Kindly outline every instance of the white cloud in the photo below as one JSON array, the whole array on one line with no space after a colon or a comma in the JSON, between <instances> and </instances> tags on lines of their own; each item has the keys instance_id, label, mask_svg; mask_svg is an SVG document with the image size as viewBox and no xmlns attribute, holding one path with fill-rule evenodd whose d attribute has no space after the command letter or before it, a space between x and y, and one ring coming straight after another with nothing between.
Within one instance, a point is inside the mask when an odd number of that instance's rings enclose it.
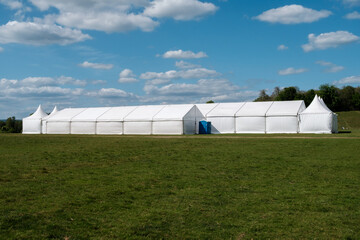
<instances>
[{"instance_id":1,"label":"white cloud","mask_svg":"<svg viewBox=\"0 0 360 240\"><path fill-rule=\"evenodd\" d=\"M93 63L85 61L82 63L78 65L84 68L102 69L108 70L113 68L113 64L107 64L97 63Z\"/></svg>"},{"instance_id":2,"label":"white cloud","mask_svg":"<svg viewBox=\"0 0 360 240\"><path fill-rule=\"evenodd\" d=\"M90 82L95 85L98 84L105 84L108 82L104 80L93 80L95 81Z\"/></svg>"},{"instance_id":3,"label":"white cloud","mask_svg":"<svg viewBox=\"0 0 360 240\"><path fill-rule=\"evenodd\" d=\"M174 51L167 51L167 52L163 54L163 58L167 58L184 59L194 59L203 58L207 57L206 53L202 52L195 53L191 51L176 50Z\"/></svg>"},{"instance_id":4,"label":"white cloud","mask_svg":"<svg viewBox=\"0 0 360 240\"><path fill-rule=\"evenodd\" d=\"M288 47L282 44L280 45L279 45L277 49L280 51L287 50L288 48Z\"/></svg>"},{"instance_id":5,"label":"white cloud","mask_svg":"<svg viewBox=\"0 0 360 240\"><path fill-rule=\"evenodd\" d=\"M15 0L0 0L0 3L8 7L13 10L22 8L23 6L24 5L20 2Z\"/></svg>"},{"instance_id":6,"label":"white cloud","mask_svg":"<svg viewBox=\"0 0 360 240\"><path fill-rule=\"evenodd\" d=\"M344 17L351 20L357 19L360 19L360 13L356 11L353 11L355 12L349 13Z\"/></svg>"},{"instance_id":7,"label":"white cloud","mask_svg":"<svg viewBox=\"0 0 360 240\"><path fill-rule=\"evenodd\" d=\"M214 4L205 2L206 3L196 0L155 0L150 2L150 6L144 9L144 14L151 17L162 18L173 18L176 20L189 20L198 19L205 16L215 13L218 8Z\"/></svg>"},{"instance_id":8,"label":"white cloud","mask_svg":"<svg viewBox=\"0 0 360 240\"><path fill-rule=\"evenodd\" d=\"M96 92L89 93L89 95L98 97L103 98L124 98L128 99L133 98L137 98L137 96L132 93L129 93L123 90L114 88L103 88Z\"/></svg>"},{"instance_id":9,"label":"white cloud","mask_svg":"<svg viewBox=\"0 0 360 240\"><path fill-rule=\"evenodd\" d=\"M182 61L176 61L175 66L181 69L188 69L195 68L199 68L202 66L194 64L180 60Z\"/></svg>"},{"instance_id":10,"label":"white cloud","mask_svg":"<svg viewBox=\"0 0 360 240\"><path fill-rule=\"evenodd\" d=\"M339 66L330 62L322 61L317 61L316 64L318 64L322 66L326 67L325 70L325 72L334 73L338 72L343 70L344 68L343 66Z\"/></svg>"},{"instance_id":11,"label":"white cloud","mask_svg":"<svg viewBox=\"0 0 360 240\"><path fill-rule=\"evenodd\" d=\"M360 82L360 76L349 76L351 77L347 77L342 79L338 81L334 81L333 84L339 85L350 84L359 84Z\"/></svg>"},{"instance_id":12,"label":"white cloud","mask_svg":"<svg viewBox=\"0 0 360 240\"><path fill-rule=\"evenodd\" d=\"M304 7L300 5L292 4L294 5L288 5L281 7L268 10L259 15L254 18L261 21L273 23L289 24L308 23L314 22L327 17L333 14L327 10L321 10L319 11Z\"/></svg>"},{"instance_id":13,"label":"white cloud","mask_svg":"<svg viewBox=\"0 0 360 240\"><path fill-rule=\"evenodd\" d=\"M337 31L335 32L323 33L317 36L314 34L310 34L308 35L309 43L307 44L302 45L303 51L307 52L315 50L322 50L330 48L335 48L340 46L358 41L359 41L359 37L349 32L345 31Z\"/></svg>"},{"instance_id":14,"label":"white cloud","mask_svg":"<svg viewBox=\"0 0 360 240\"><path fill-rule=\"evenodd\" d=\"M33 22L23 22L11 21L4 25L0 26L0 43L6 44L7 43L17 43L33 45L41 45L56 44L65 45L74 43L84 41L91 38L89 35L85 34L78 30L74 30L69 28L65 28L57 25L52 25Z\"/></svg>"},{"instance_id":15,"label":"white cloud","mask_svg":"<svg viewBox=\"0 0 360 240\"><path fill-rule=\"evenodd\" d=\"M137 82L138 80L137 81L136 76L137 75L133 74L132 70L128 69L124 69L119 75L119 77L118 82L122 83L126 83Z\"/></svg>"},{"instance_id":16,"label":"white cloud","mask_svg":"<svg viewBox=\"0 0 360 240\"><path fill-rule=\"evenodd\" d=\"M278 71L278 74L281 75L290 75L303 73L307 71L308 71L308 70L304 68L296 69L292 67L289 67L289 68L281 70Z\"/></svg>"},{"instance_id":17,"label":"white cloud","mask_svg":"<svg viewBox=\"0 0 360 240\"><path fill-rule=\"evenodd\" d=\"M194 68L196 69L191 69L178 71L172 70L165 72L158 72L160 73L154 72L147 72L140 75L141 80L142 79L193 79L206 78L213 77L221 75L220 74L214 70L210 70L205 68Z\"/></svg>"},{"instance_id":18,"label":"white cloud","mask_svg":"<svg viewBox=\"0 0 360 240\"><path fill-rule=\"evenodd\" d=\"M345 5L352 6L359 6L360 4L360 0L343 0L343 2Z\"/></svg>"}]
</instances>

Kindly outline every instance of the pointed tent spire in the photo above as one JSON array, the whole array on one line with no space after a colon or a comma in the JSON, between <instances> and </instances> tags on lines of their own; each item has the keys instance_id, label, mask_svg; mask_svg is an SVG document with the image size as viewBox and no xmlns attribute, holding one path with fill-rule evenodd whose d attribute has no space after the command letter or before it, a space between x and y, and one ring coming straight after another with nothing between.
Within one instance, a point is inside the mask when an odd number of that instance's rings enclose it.
<instances>
[{"instance_id":1,"label":"pointed tent spire","mask_svg":"<svg viewBox=\"0 0 360 240\"><path fill-rule=\"evenodd\" d=\"M40 104L36 111L30 116L26 118L33 119L40 119L46 117L47 115L42 108L41 104Z\"/></svg>"},{"instance_id":2,"label":"pointed tent spire","mask_svg":"<svg viewBox=\"0 0 360 240\"><path fill-rule=\"evenodd\" d=\"M315 95L315 96L312 102L311 103L301 114L322 113L332 113L332 111L330 110L319 96Z\"/></svg>"},{"instance_id":3,"label":"pointed tent spire","mask_svg":"<svg viewBox=\"0 0 360 240\"><path fill-rule=\"evenodd\" d=\"M48 115L51 116L57 113L58 111L58 110L57 106L55 106L51 113Z\"/></svg>"}]
</instances>

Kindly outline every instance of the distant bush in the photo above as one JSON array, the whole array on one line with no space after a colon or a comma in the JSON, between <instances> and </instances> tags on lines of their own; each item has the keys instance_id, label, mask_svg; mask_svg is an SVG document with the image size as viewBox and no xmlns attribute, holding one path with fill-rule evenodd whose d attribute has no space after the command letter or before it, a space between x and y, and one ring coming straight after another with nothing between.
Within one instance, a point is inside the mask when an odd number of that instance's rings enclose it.
<instances>
[{"instance_id":1,"label":"distant bush","mask_svg":"<svg viewBox=\"0 0 360 240\"><path fill-rule=\"evenodd\" d=\"M303 91L298 88L294 86L288 87L281 89L278 87L276 87L271 95L267 95L266 90L261 90L258 98L254 101L274 101L297 100L304 100L307 107L311 103L315 95L316 94L323 98L323 99L326 104L331 110L336 112L341 111L349 111L360 110L360 87L345 86L341 89L336 87L332 85L325 84L320 86L318 90L311 89L307 91Z\"/></svg>"},{"instance_id":2,"label":"distant bush","mask_svg":"<svg viewBox=\"0 0 360 240\"><path fill-rule=\"evenodd\" d=\"M0 131L3 133L21 133L22 131L22 121L20 120L16 120L15 117L9 117L8 119L4 121L0 121Z\"/></svg>"}]
</instances>

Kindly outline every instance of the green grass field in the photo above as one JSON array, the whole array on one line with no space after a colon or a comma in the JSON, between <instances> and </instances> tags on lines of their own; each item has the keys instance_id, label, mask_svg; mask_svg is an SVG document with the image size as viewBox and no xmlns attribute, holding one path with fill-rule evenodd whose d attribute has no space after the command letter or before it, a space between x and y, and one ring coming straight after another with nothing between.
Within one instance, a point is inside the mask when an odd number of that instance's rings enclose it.
<instances>
[{"instance_id":1,"label":"green grass field","mask_svg":"<svg viewBox=\"0 0 360 240\"><path fill-rule=\"evenodd\" d=\"M45 135L0 134L0 239L252 239L360 239L360 133L351 120L347 120L352 133L330 135L249 135L164 137Z\"/></svg>"}]
</instances>

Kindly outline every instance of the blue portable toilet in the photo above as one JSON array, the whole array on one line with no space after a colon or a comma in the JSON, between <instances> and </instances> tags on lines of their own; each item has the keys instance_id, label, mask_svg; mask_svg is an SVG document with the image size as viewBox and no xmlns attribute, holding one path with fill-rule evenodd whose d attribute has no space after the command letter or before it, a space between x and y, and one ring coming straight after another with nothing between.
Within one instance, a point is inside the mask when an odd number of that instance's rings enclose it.
<instances>
[{"instance_id":1,"label":"blue portable toilet","mask_svg":"<svg viewBox=\"0 0 360 240\"><path fill-rule=\"evenodd\" d=\"M203 120L199 122L199 134L211 134L211 122L210 122Z\"/></svg>"}]
</instances>

